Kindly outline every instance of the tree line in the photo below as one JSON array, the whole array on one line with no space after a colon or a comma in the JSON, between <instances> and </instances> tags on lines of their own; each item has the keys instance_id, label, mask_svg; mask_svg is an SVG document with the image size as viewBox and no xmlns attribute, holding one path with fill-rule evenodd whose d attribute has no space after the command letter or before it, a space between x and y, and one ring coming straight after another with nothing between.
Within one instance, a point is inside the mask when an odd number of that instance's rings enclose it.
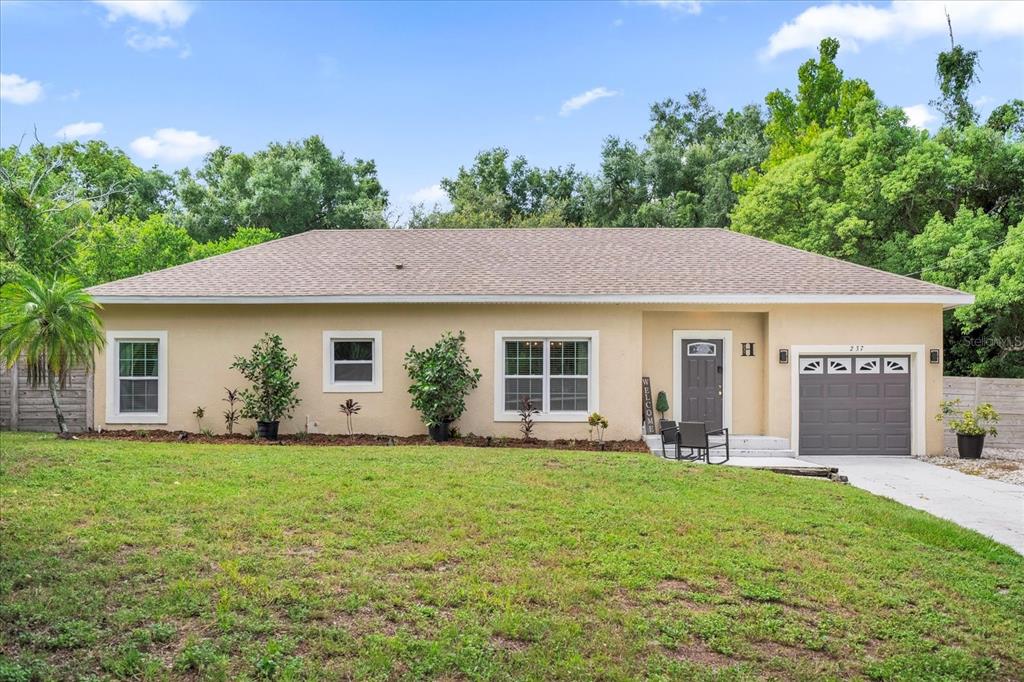
<instances>
[{"instance_id":1,"label":"tree line","mask_svg":"<svg viewBox=\"0 0 1024 682\"><path fill-rule=\"evenodd\" d=\"M931 103L945 118L935 135L910 125L902 109L883 105L866 81L846 77L835 63L840 43L823 39L817 56L799 67L795 91L775 90L760 103L720 112L703 89L651 105L649 129L639 143L613 136L605 139L598 171L584 174L572 166L541 168L503 148L486 150L441 183L451 207L414 207L404 221L409 228L587 226L717 226L975 293L978 303L946 314L947 372L959 374L1024 377L1024 101L1014 100L997 107L983 123L970 100L970 88L978 81L979 55L954 43L937 57L937 99ZM250 155L222 147L209 154L198 169L171 173L137 167L122 151L99 141L7 147L0 154L0 284L25 271L43 275L70 273L90 285L173 265L310 229L395 227L399 220L371 160L345 160L315 136L298 142L275 143Z\"/></svg>"}]
</instances>

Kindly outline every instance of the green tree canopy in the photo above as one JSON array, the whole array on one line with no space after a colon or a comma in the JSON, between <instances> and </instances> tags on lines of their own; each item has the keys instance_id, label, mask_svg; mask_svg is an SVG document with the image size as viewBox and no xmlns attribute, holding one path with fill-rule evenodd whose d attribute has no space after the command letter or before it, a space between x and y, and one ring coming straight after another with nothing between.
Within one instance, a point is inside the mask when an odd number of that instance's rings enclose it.
<instances>
[{"instance_id":1,"label":"green tree canopy","mask_svg":"<svg viewBox=\"0 0 1024 682\"><path fill-rule=\"evenodd\" d=\"M177 174L176 195L179 203L176 220L196 238L205 241L229 236L239 226L264 227L280 235L288 235L314 229L385 227L384 212L387 207L387 193L379 183L375 162L358 159L349 164L343 155L334 156L319 136L313 136L299 142L274 143L250 156L223 146L210 153L200 168L193 173L187 167Z\"/></svg>"}]
</instances>

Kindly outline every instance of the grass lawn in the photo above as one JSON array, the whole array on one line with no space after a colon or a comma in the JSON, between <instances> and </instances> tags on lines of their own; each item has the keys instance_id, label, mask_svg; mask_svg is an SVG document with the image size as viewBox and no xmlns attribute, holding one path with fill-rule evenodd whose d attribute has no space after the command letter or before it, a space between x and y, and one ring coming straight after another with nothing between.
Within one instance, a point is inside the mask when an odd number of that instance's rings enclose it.
<instances>
[{"instance_id":1,"label":"grass lawn","mask_svg":"<svg viewBox=\"0 0 1024 682\"><path fill-rule=\"evenodd\" d=\"M430 447L284 447L55 440L51 435L0 434L0 679L100 677L129 679L506 678L748 678L1019 679L1024 675L1024 558L974 532L844 485L760 472L666 463L644 454Z\"/></svg>"}]
</instances>

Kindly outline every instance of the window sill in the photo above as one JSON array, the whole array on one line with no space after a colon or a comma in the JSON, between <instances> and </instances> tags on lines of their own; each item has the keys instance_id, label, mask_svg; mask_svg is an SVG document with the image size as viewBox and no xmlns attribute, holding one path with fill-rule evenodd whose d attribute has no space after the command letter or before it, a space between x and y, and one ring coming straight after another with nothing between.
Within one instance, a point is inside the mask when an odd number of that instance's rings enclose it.
<instances>
[{"instance_id":1,"label":"window sill","mask_svg":"<svg viewBox=\"0 0 1024 682\"><path fill-rule=\"evenodd\" d=\"M557 413L539 413L532 416L533 421L539 423L543 422L556 423L586 423L590 413L582 412L561 412ZM516 412L499 412L494 415L494 422L520 422L522 417Z\"/></svg>"},{"instance_id":2,"label":"window sill","mask_svg":"<svg viewBox=\"0 0 1024 682\"><path fill-rule=\"evenodd\" d=\"M162 414L146 413L133 413L129 414L121 414L109 415L105 420L107 424L167 424L167 420L166 416Z\"/></svg>"},{"instance_id":3,"label":"window sill","mask_svg":"<svg viewBox=\"0 0 1024 682\"><path fill-rule=\"evenodd\" d=\"M372 382L351 382L349 383L331 383L323 385L323 393L382 393L382 385Z\"/></svg>"}]
</instances>

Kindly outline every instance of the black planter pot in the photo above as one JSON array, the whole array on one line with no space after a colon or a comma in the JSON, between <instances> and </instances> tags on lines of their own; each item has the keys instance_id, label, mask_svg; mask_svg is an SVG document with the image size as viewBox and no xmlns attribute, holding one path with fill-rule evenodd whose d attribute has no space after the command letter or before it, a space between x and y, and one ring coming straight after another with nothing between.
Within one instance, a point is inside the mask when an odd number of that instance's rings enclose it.
<instances>
[{"instance_id":1,"label":"black planter pot","mask_svg":"<svg viewBox=\"0 0 1024 682\"><path fill-rule=\"evenodd\" d=\"M262 421L257 421L257 434L259 438L271 440L278 440L278 433L279 421L272 421L268 422Z\"/></svg>"},{"instance_id":2,"label":"black planter pot","mask_svg":"<svg viewBox=\"0 0 1024 682\"><path fill-rule=\"evenodd\" d=\"M428 432L432 440L436 442L444 442L450 439L451 435L450 428L451 421L446 421L435 424L429 425Z\"/></svg>"},{"instance_id":3,"label":"black planter pot","mask_svg":"<svg viewBox=\"0 0 1024 682\"><path fill-rule=\"evenodd\" d=\"M960 459L980 459L983 451L985 435L973 435L957 434L957 446Z\"/></svg>"}]
</instances>

